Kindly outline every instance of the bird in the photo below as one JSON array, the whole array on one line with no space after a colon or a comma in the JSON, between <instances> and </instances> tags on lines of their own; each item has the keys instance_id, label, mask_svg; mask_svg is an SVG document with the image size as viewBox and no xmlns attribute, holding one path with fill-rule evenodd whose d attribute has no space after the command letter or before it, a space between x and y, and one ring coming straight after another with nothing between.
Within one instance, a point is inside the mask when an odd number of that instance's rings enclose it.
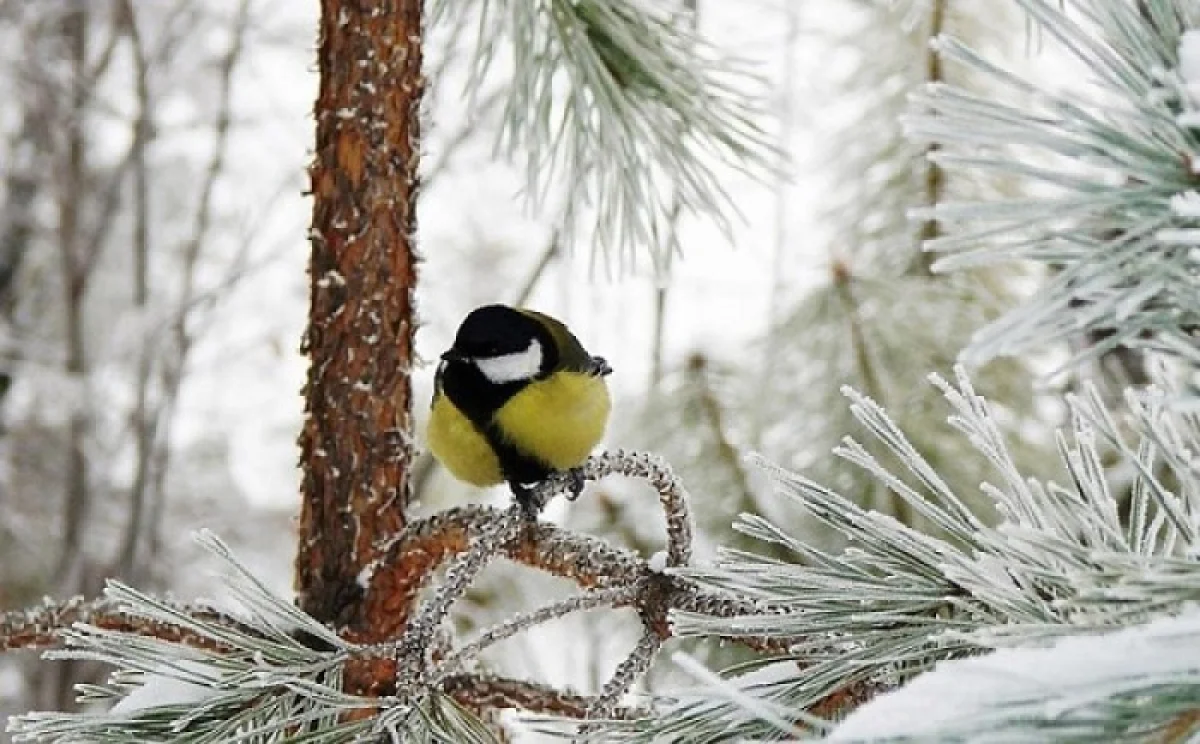
<instances>
[{"instance_id":1,"label":"bird","mask_svg":"<svg viewBox=\"0 0 1200 744\"><path fill-rule=\"evenodd\" d=\"M541 506L536 501L534 486L557 473L567 472L573 497L583 489L583 478L579 468L603 436L612 406L606 378L612 371L605 358L589 354L567 326L555 318L533 310L496 304L475 308L463 320L449 349L441 355L437 369L426 440L432 454L459 480L481 487L506 483L526 515L536 518Z\"/></svg>"}]
</instances>

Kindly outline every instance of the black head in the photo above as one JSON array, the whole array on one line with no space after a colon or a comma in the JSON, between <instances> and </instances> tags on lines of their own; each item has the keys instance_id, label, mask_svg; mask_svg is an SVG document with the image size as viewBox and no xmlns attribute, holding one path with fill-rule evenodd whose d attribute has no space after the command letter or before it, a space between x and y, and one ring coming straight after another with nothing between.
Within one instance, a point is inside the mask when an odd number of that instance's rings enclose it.
<instances>
[{"instance_id":1,"label":"black head","mask_svg":"<svg viewBox=\"0 0 1200 744\"><path fill-rule=\"evenodd\" d=\"M448 364L459 363L474 364L492 383L507 383L530 379L550 369L557 354L553 338L540 322L529 316L503 305L488 305L473 310L460 325L452 347L441 356Z\"/></svg>"}]
</instances>

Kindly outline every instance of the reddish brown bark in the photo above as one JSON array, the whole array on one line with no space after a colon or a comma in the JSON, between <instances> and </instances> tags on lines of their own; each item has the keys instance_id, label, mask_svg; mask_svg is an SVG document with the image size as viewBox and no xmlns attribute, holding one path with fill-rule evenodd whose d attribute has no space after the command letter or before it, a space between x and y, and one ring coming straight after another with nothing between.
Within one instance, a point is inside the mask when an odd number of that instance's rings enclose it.
<instances>
[{"instance_id":1,"label":"reddish brown bark","mask_svg":"<svg viewBox=\"0 0 1200 744\"><path fill-rule=\"evenodd\" d=\"M300 440L303 477L296 578L302 608L356 641L377 641L397 636L408 609L374 596L384 589L359 583L360 574L380 555L379 544L405 526L404 507L408 501L412 427L410 371L414 332L412 292L416 281L415 208L419 138L419 104L422 91L421 0L323 0L318 58L320 81L316 107L316 151L310 171L313 202L309 324L302 347L312 358L305 390L307 416Z\"/></svg>"}]
</instances>

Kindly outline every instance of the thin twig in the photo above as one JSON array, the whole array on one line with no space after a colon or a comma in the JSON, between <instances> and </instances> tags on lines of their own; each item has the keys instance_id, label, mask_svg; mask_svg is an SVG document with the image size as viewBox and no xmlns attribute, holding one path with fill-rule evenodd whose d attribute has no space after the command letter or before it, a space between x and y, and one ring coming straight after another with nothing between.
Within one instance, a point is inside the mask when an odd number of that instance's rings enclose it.
<instances>
[{"instance_id":1,"label":"thin twig","mask_svg":"<svg viewBox=\"0 0 1200 744\"><path fill-rule=\"evenodd\" d=\"M556 226L552 231L545 247L538 261L514 298L513 304L518 307L526 304L551 263L562 251L562 226Z\"/></svg>"},{"instance_id":2,"label":"thin twig","mask_svg":"<svg viewBox=\"0 0 1200 744\"><path fill-rule=\"evenodd\" d=\"M164 492L171 451L167 446L188 359L196 336L188 327L189 312L196 292L196 271L198 262L213 225L213 194L225 167L232 132L234 73L243 57L251 19L251 0L241 0L234 17L230 46L218 63L218 109L213 127L213 149L202 178L196 211L193 217L191 232L182 248L182 285L173 324L174 358L163 362L161 376L163 390L157 412L156 445L152 492L157 496L152 505L148 528L153 538L160 533L165 509ZM159 552L158 540L151 540L151 555Z\"/></svg>"},{"instance_id":3,"label":"thin twig","mask_svg":"<svg viewBox=\"0 0 1200 744\"><path fill-rule=\"evenodd\" d=\"M133 127L133 218L133 301L139 326L144 332L149 301L148 275L150 248L150 193L147 152L154 129L152 104L148 81L148 67L133 0L121 0L118 6L122 25L132 50L134 83L138 112ZM130 576L137 564L146 520L149 476L156 423L150 419L150 383L153 360L153 349L144 335L137 356L135 379L135 403L130 415L134 441L135 472L130 489L129 517L112 573L119 577Z\"/></svg>"},{"instance_id":4,"label":"thin twig","mask_svg":"<svg viewBox=\"0 0 1200 744\"><path fill-rule=\"evenodd\" d=\"M422 174L422 183L427 187L445 173L463 145L480 130L480 125L500 108L500 104L505 103L510 93L507 87L499 87L479 99L464 124L446 140L438 156Z\"/></svg>"},{"instance_id":5,"label":"thin twig","mask_svg":"<svg viewBox=\"0 0 1200 744\"><path fill-rule=\"evenodd\" d=\"M525 523L525 515L521 505L513 504L493 523L486 526L470 544L470 548L447 569L445 582L432 599L424 604L410 623L404 635L396 645L401 665L399 672L402 686L405 678L420 679L426 674L426 652L437 629L445 619L453 603L463 595L470 584L487 563L500 552L501 546L509 542Z\"/></svg>"},{"instance_id":6,"label":"thin twig","mask_svg":"<svg viewBox=\"0 0 1200 744\"><path fill-rule=\"evenodd\" d=\"M513 616L483 632L474 640L460 648L441 662L438 678L448 675L467 662L476 658L488 647L535 625L541 624L577 611L582 611L604 607L614 607L630 603L635 597L635 587L616 587L597 590L548 604L535 610Z\"/></svg>"},{"instance_id":7,"label":"thin twig","mask_svg":"<svg viewBox=\"0 0 1200 744\"><path fill-rule=\"evenodd\" d=\"M196 647L212 648L214 644L210 638L198 636L180 628L150 621L125 613L117 604L106 598L86 600L82 597L74 597L63 601L46 602L39 606L27 609L0 613L0 652L22 649L48 649L62 647L61 631L82 623L109 630L117 630L135 635L154 637ZM181 610L194 617L217 622L244 630L245 626L234 618L207 607L180 605Z\"/></svg>"},{"instance_id":8,"label":"thin twig","mask_svg":"<svg viewBox=\"0 0 1200 744\"><path fill-rule=\"evenodd\" d=\"M620 700L649 669L662 646L663 638L647 628L629 655L618 666L598 697L589 708L587 718L609 718Z\"/></svg>"}]
</instances>

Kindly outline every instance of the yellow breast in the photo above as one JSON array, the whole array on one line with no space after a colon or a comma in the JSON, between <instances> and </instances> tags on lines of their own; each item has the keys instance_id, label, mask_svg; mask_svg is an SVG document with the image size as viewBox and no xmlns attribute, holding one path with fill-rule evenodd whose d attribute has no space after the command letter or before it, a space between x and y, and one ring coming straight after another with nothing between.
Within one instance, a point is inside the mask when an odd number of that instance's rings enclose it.
<instances>
[{"instance_id":1,"label":"yellow breast","mask_svg":"<svg viewBox=\"0 0 1200 744\"><path fill-rule=\"evenodd\" d=\"M434 401L427 429L427 443L434 456L457 478L473 485L482 487L501 483L503 478L498 459L490 445L466 416L444 396L439 395Z\"/></svg>"},{"instance_id":2,"label":"yellow breast","mask_svg":"<svg viewBox=\"0 0 1200 744\"><path fill-rule=\"evenodd\" d=\"M588 374L560 371L546 379L530 384L503 405L496 414L496 421L501 432L520 452L537 458L557 470L564 470L582 464L603 435L612 403L603 378Z\"/></svg>"},{"instance_id":3,"label":"yellow breast","mask_svg":"<svg viewBox=\"0 0 1200 744\"><path fill-rule=\"evenodd\" d=\"M603 436L611 406L608 389L602 378L574 372L560 372L547 379L529 385L506 402L494 416L498 428L514 447L523 454L546 463L551 469L564 470L581 464ZM433 454L456 478L480 487L500 484L504 479L498 456L473 423L446 397L439 394L434 401L427 429L427 443Z\"/></svg>"}]
</instances>

